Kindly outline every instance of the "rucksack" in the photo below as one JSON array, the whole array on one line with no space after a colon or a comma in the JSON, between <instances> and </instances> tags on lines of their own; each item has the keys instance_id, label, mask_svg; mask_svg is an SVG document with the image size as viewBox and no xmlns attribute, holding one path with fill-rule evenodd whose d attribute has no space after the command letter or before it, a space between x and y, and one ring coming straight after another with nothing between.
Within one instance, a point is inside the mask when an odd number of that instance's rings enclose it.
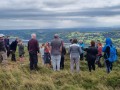
<instances>
[{"instance_id":1,"label":"rucksack","mask_svg":"<svg viewBox=\"0 0 120 90\"><path fill-rule=\"evenodd\" d=\"M112 45L111 47L109 44L110 50L110 55L107 60L111 61L109 62L113 62L117 61L118 57L117 55L117 51L116 47Z\"/></svg>"}]
</instances>

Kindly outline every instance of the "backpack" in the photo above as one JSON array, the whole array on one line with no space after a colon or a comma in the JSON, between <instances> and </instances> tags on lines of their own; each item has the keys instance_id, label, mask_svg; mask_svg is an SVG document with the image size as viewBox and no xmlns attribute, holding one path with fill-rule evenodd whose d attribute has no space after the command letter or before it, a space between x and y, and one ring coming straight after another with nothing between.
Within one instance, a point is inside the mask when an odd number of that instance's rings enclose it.
<instances>
[{"instance_id":1,"label":"backpack","mask_svg":"<svg viewBox=\"0 0 120 90\"><path fill-rule=\"evenodd\" d=\"M118 57L117 55L117 51L116 47L112 45L113 46L109 46L110 48L110 55L108 59L108 61L113 62L117 61Z\"/></svg>"}]
</instances>

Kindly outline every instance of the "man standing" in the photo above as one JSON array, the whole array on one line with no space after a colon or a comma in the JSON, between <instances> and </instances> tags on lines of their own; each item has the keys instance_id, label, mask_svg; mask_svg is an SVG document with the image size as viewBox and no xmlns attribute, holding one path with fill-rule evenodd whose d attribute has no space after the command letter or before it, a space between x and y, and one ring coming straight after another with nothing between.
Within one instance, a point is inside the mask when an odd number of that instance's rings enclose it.
<instances>
[{"instance_id":1,"label":"man standing","mask_svg":"<svg viewBox=\"0 0 120 90\"><path fill-rule=\"evenodd\" d=\"M5 45L7 52L7 57L9 57L10 53L10 47L9 40L9 36L6 36L5 40L4 38L5 44Z\"/></svg>"},{"instance_id":2,"label":"man standing","mask_svg":"<svg viewBox=\"0 0 120 90\"><path fill-rule=\"evenodd\" d=\"M57 71L61 70L60 69L60 63L61 57L62 45L62 41L59 37L58 34L55 34L54 36L54 40L52 40L51 45L51 56L53 68L54 71L58 70Z\"/></svg>"},{"instance_id":3,"label":"man standing","mask_svg":"<svg viewBox=\"0 0 120 90\"><path fill-rule=\"evenodd\" d=\"M16 55L15 54L17 47L18 42L18 38L16 38L16 40L12 42L10 46L10 50L12 55L11 59L12 61L16 61Z\"/></svg>"},{"instance_id":4,"label":"man standing","mask_svg":"<svg viewBox=\"0 0 120 90\"><path fill-rule=\"evenodd\" d=\"M0 34L0 63L3 62L4 63L7 59L6 50L4 40L4 35L2 34Z\"/></svg>"},{"instance_id":5,"label":"man standing","mask_svg":"<svg viewBox=\"0 0 120 90\"><path fill-rule=\"evenodd\" d=\"M34 34L31 34L31 38L33 39L29 40L28 44L28 48L30 60L30 70L36 69L37 71L38 67L37 65L38 61L38 56L37 55L39 52L39 44L37 40L36 39L36 34L32 33Z\"/></svg>"}]
</instances>

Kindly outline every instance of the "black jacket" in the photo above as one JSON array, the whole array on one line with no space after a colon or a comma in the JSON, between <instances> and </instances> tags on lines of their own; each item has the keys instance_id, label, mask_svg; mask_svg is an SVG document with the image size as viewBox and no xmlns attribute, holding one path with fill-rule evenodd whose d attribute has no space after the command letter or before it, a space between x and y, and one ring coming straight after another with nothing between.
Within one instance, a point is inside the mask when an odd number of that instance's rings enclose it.
<instances>
[{"instance_id":1,"label":"black jacket","mask_svg":"<svg viewBox=\"0 0 120 90\"><path fill-rule=\"evenodd\" d=\"M98 53L98 51L96 47L90 47L92 46L89 47L86 49L85 50L87 53L86 57L87 61L95 60Z\"/></svg>"},{"instance_id":2,"label":"black jacket","mask_svg":"<svg viewBox=\"0 0 120 90\"><path fill-rule=\"evenodd\" d=\"M17 43L17 40L16 40L12 42L10 46L10 50L16 51L18 41Z\"/></svg>"},{"instance_id":3,"label":"black jacket","mask_svg":"<svg viewBox=\"0 0 120 90\"><path fill-rule=\"evenodd\" d=\"M63 45L62 50L62 55L65 55L66 53L66 49Z\"/></svg>"}]
</instances>

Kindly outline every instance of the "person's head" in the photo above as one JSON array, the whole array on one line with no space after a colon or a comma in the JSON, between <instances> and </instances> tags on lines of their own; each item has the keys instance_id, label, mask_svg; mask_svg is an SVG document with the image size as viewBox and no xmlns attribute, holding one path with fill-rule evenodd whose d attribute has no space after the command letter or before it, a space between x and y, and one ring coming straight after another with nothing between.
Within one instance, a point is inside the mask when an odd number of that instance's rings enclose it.
<instances>
[{"instance_id":1,"label":"person's head","mask_svg":"<svg viewBox=\"0 0 120 90\"><path fill-rule=\"evenodd\" d=\"M32 33L31 36L32 39L36 39L36 34L34 33Z\"/></svg>"},{"instance_id":2,"label":"person's head","mask_svg":"<svg viewBox=\"0 0 120 90\"><path fill-rule=\"evenodd\" d=\"M106 38L106 42L105 40L106 44L107 45L112 45L112 41L111 38Z\"/></svg>"},{"instance_id":3,"label":"person's head","mask_svg":"<svg viewBox=\"0 0 120 90\"><path fill-rule=\"evenodd\" d=\"M0 39L4 39L4 34L0 34Z\"/></svg>"},{"instance_id":4,"label":"person's head","mask_svg":"<svg viewBox=\"0 0 120 90\"><path fill-rule=\"evenodd\" d=\"M15 39L18 43L19 42L19 38L18 37Z\"/></svg>"},{"instance_id":5,"label":"person's head","mask_svg":"<svg viewBox=\"0 0 120 90\"><path fill-rule=\"evenodd\" d=\"M56 33L54 36L55 39L58 39L59 37L58 33L57 35Z\"/></svg>"},{"instance_id":6,"label":"person's head","mask_svg":"<svg viewBox=\"0 0 120 90\"><path fill-rule=\"evenodd\" d=\"M43 42L42 46L46 45L44 44Z\"/></svg>"},{"instance_id":7,"label":"person's head","mask_svg":"<svg viewBox=\"0 0 120 90\"><path fill-rule=\"evenodd\" d=\"M75 44L79 43L78 42L77 39L73 39L72 43Z\"/></svg>"},{"instance_id":8,"label":"person's head","mask_svg":"<svg viewBox=\"0 0 120 90\"><path fill-rule=\"evenodd\" d=\"M83 41L81 40L78 42L81 44L83 44Z\"/></svg>"},{"instance_id":9,"label":"person's head","mask_svg":"<svg viewBox=\"0 0 120 90\"><path fill-rule=\"evenodd\" d=\"M21 44L22 44L22 40L19 40L18 43Z\"/></svg>"},{"instance_id":10,"label":"person's head","mask_svg":"<svg viewBox=\"0 0 120 90\"><path fill-rule=\"evenodd\" d=\"M94 47L95 47L95 41L92 40L91 42L91 46Z\"/></svg>"},{"instance_id":11,"label":"person's head","mask_svg":"<svg viewBox=\"0 0 120 90\"><path fill-rule=\"evenodd\" d=\"M44 43L40 46L42 48L46 45Z\"/></svg>"},{"instance_id":12,"label":"person's head","mask_svg":"<svg viewBox=\"0 0 120 90\"><path fill-rule=\"evenodd\" d=\"M101 46L102 48L102 43L98 43L98 47Z\"/></svg>"}]
</instances>

